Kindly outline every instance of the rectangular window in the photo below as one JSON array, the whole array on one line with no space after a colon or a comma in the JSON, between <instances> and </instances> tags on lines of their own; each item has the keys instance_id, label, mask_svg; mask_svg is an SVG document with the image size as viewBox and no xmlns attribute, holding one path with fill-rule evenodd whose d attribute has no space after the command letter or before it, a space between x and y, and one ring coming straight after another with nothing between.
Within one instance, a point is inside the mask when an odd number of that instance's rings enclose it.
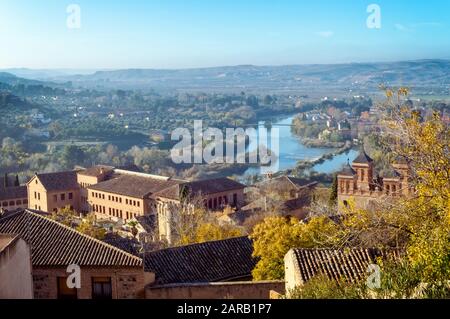
<instances>
[{"instance_id":1,"label":"rectangular window","mask_svg":"<svg viewBox=\"0 0 450 319\"><path fill-rule=\"evenodd\" d=\"M53 198L54 202L57 202L58 198L57 195L53 195Z\"/></svg>"},{"instance_id":2,"label":"rectangular window","mask_svg":"<svg viewBox=\"0 0 450 319\"><path fill-rule=\"evenodd\" d=\"M38 200L40 200L40 193L37 193L38 197Z\"/></svg>"},{"instance_id":3,"label":"rectangular window","mask_svg":"<svg viewBox=\"0 0 450 319\"><path fill-rule=\"evenodd\" d=\"M67 287L67 278L65 277L58 277L57 280L57 293L58 299L77 299L77 289L75 288L72 289Z\"/></svg>"},{"instance_id":4,"label":"rectangular window","mask_svg":"<svg viewBox=\"0 0 450 319\"><path fill-rule=\"evenodd\" d=\"M68 194L69 200L73 199L73 193L70 193Z\"/></svg>"},{"instance_id":5,"label":"rectangular window","mask_svg":"<svg viewBox=\"0 0 450 319\"><path fill-rule=\"evenodd\" d=\"M112 299L112 291L111 278L109 277L92 277L92 299Z\"/></svg>"},{"instance_id":6,"label":"rectangular window","mask_svg":"<svg viewBox=\"0 0 450 319\"><path fill-rule=\"evenodd\" d=\"M137 201L137 206L140 207L140 203L141 202Z\"/></svg>"},{"instance_id":7,"label":"rectangular window","mask_svg":"<svg viewBox=\"0 0 450 319\"><path fill-rule=\"evenodd\" d=\"M61 194L60 197L63 202L65 199L65 194Z\"/></svg>"}]
</instances>

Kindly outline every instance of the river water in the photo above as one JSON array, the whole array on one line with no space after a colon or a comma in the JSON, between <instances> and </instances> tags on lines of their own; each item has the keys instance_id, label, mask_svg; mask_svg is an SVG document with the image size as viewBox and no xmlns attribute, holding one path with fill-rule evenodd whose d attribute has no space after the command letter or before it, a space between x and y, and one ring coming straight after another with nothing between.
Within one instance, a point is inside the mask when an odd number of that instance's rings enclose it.
<instances>
[{"instance_id":1,"label":"river water","mask_svg":"<svg viewBox=\"0 0 450 319\"><path fill-rule=\"evenodd\" d=\"M289 116L272 123L272 128L277 128L279 131L279 164L269 170L274 173L276 172L294 168L299 160L315 160L321 157L322 155L330 153L336 150L332 148L313 148L307 147L301 143L300 139L291 132L291 125L295 116ZM333 173L340 170L347 162L347 160L353 161L357 156L358 152L354 150L347 151L349 152L341 154L314 166L313 170L320 173ZM243 176L261 174L261 169L252 167L247 170ZM248 150L253 151L257 149L257 142L249 145ZM268 133L269 138L268 139L270 142L271 132L270 130ZM260 127L265 124L260 123Z\"/></svg>"}]
</instances>

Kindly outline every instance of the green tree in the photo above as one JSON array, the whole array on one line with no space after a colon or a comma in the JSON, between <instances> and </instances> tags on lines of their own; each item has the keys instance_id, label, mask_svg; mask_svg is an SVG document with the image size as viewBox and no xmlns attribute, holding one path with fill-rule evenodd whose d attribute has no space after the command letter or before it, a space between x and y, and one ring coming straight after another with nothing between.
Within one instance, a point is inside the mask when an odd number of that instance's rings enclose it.
<instances>
[{"instance_id":1,"label":"green tree","mask_svg":"<svg viewBox=\"0 0 450 319\"><path fill-rule=\"evenodd\" d=\"M75 165L81 165L85 162L86 156L84 152L81 148L77 146L72 144L73 145L66 145L63 150L61 155L61 159L62 165L66 168L72 169Z\"/></svg>"},{"instance_id":2,"label":"green tree","mask_svg":"<svg viewBox=\"0 0 450 319\"><path fill-rule=\"evenodd\" d=\"M51 218L67 226L72 227L78 215L77 213L68 206L67 206L52 213Z\"/></svg>"},{"instance_id":3,"label":"green tree","mask_svg":"<svg viewBox=\"0 0 450 319\"><path fill-rule=\"evenodd\" d=\"M250 237L253 241L254 250L253 255L259 260L255 268L252 273L254 280L275 280L284 279L284 257L291 248L302 247L306 248L321 247L326 247L335 244L336 237L339 232L338 226L327 217L317 217L312 219L307 223L301 222L295 218L289 218L277 216L264 218L263 222L255 226Z\"/></svg>"},{"instance_id":4,"label":"green tree","mask_svg":"<svg viewBox=\"0 0 450 319\"><path fill-rule=\"evenodd\" d=\"M329 201L330 206L334 206L337 204L338 192L338 181L336 173L333 178L333 182L331 188L330 196Z\"/></svg>"}]
</instances>

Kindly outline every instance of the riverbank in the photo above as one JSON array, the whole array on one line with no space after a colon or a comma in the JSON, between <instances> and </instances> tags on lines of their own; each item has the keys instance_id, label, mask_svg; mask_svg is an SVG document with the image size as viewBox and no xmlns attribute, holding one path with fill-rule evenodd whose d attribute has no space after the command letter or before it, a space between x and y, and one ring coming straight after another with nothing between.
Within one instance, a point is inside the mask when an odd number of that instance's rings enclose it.
<instances>
[{"instance_id":1,"label":"riverbank","mask_svg":"<svg viewBox=\"0 0 450 319\"><path fill-rule=\"evenodd\" d=\"M304 160L298 161L298 162L295 168L295 169L300 170L310 169L319 164L321 164L328 160L332 159L336 156L340 155L352 149L353 145L351 141L347 141L342 147L337 150L336 151L325 154L318 158L314 160L302 161Z\"/></svg>"}]
</instances>

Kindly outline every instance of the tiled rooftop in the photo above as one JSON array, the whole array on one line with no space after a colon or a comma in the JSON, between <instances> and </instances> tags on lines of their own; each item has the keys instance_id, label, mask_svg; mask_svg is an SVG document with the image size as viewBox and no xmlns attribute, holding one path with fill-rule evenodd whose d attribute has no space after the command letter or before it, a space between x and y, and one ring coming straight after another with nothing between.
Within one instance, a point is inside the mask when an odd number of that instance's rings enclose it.
<instances>
[{"instance_id":1,"label":"tiled rooftop","mask_svg":"<svg viewBox=\"0 0 450 319\"><path fill-rule=\"evenodd\" d=\"M239 237L229 239L209 242L165 249L157 251L151 252L145 254L145 271L156 273L156 284L162 285L176 283L187 283L210 282L224 281L236 278L243 278L251 276L251 272L256 265L256 261L252 256L253 249L251 240L247 237Z\"/></svg>"},{"instance_id":2,"label":"tiled rooftop","mask_svg":"<svg viewBox=\"0 0 450 319\"><path fill-rule=\"evenodd\" d=\"M142 259L139 258L117 248L79 232L73 229L48 218L42 215L37 212L25 209L14 213L7 214L0 218L0 233L10 233L20 235L30 246L33 266L44 267L65 267L71 264L76 264L80 266L103 267L142 267Z\"/></svg>"}]
</instances>

